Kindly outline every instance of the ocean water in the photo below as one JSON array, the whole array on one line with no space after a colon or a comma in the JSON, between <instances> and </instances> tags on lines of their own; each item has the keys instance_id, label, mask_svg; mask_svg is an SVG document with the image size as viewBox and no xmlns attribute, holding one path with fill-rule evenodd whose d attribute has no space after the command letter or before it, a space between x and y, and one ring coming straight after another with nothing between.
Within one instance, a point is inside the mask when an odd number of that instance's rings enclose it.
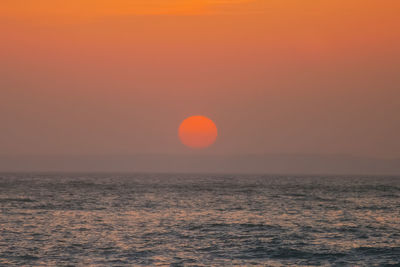
<instances>
[{"instance_id":1,"label":"ocean water","mask_svg":"<svg viewBox=\"0 0 400 267\"><path fill-rule=\"evenodd\" d=\"M0 266L85 266L265 266L400 266L400 177L373 177L297 176L152 174L0 174Z\"/></svg>"}]
</instances>

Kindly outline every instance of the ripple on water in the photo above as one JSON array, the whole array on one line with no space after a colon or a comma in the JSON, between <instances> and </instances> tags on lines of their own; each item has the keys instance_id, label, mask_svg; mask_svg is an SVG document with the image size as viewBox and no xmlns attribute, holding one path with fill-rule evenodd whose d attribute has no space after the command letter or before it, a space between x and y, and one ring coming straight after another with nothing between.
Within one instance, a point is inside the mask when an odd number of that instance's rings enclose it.
<instances>
[{"instance_id":1,"label":"ripple on water","mask_svg":"<svg viewBox=\"0 0 400 267\"><path fill-rule=\"evenodd\" d=\"M0 178L0 265L70 266L83 265L105 266L114 265L125 266L138 265L202 266L219 265L315 266L326 265L396 266L400 261L400 217L395 215L400 213L400 178L386 177L304 177L219 175L118 175L100 174L86 175L46 174L3 174Z\"/></svg>"}]
</instances>

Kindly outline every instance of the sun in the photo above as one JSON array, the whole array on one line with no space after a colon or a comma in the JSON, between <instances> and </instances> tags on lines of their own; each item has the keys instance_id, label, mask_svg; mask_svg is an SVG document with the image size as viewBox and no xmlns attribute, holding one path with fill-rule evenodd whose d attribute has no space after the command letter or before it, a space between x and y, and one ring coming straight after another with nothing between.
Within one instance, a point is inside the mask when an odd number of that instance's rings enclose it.
<instances>
[{"instance_id":1,"label":"sun","mask_svg":"<svg viewBox=\"0 0 400 267\"><path fill-rule=\"evenodd\" d=\"M200 149L208 147L212 145L216 140L218 133L217 127L214 122L210 119L204 116L192 116L185 119L180 125L178 132L179 137L181 141L185 146L196 149Z\"/></svg>"}]
</instances>

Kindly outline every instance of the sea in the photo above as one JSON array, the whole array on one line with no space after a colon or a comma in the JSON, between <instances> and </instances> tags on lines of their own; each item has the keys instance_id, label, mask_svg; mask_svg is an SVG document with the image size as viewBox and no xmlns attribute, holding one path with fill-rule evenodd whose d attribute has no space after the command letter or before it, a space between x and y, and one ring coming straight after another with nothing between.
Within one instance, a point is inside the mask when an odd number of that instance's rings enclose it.
<instances>
[{"instance_id":1,"label":"sea","mask_svg":"<svg viewBox=\"0 0 400 267\"><path fill-rule=\"evenodd\" d=\"M0 178L0 266L400 266L400 177L390 176L316 176L294 175L150 174L137 174L3 173Z\"/></svg>"}]
</instances>

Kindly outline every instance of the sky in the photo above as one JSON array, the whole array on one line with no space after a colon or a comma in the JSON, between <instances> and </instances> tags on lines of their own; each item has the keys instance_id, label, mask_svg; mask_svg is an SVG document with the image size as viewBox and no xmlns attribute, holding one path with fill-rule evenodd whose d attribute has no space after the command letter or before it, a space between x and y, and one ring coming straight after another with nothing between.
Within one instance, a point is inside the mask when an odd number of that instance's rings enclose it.
<instances>
[{"instance_id":1,"label":"sky","mask_svg":"<svg viewBox=\"0 0 400 267\"><path fill-rule=\"evenodd\" d=\"M333 1L305 0L215 0L201 1L179 0L2 0L0 11L0 154L8 156L23 155L75 155L192 154L199 153L221 155L268 154L342 154L382 158L400 158L400 15L400 0L337 0ZM180 122L190 115L203 115L212 119L218 127L218 139L214 145L204 150L196 151L183 146L178 139L178 129Z\"/></svg>"}]
</instances>

